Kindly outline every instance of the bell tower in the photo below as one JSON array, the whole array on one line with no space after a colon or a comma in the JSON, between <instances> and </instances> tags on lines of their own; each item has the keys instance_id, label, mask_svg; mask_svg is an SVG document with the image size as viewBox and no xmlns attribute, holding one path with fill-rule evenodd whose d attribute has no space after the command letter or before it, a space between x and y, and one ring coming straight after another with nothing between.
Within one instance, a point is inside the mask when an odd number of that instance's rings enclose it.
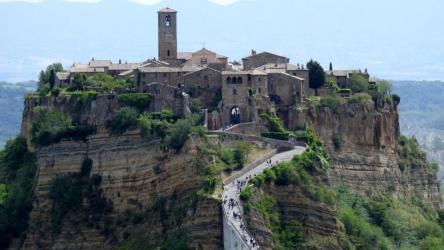
<instances>
[{"instance_id":1,"label":"bell tower","mask_svg":"<svg viewBox=\"0 0 444 250\"><path fill-rule=\"evenodd\" d=\"M159 60L168 62L172 62L177 60L177 11L167 7L159 11L158 12L158 56Z\"/></svg>"}]
</instances>

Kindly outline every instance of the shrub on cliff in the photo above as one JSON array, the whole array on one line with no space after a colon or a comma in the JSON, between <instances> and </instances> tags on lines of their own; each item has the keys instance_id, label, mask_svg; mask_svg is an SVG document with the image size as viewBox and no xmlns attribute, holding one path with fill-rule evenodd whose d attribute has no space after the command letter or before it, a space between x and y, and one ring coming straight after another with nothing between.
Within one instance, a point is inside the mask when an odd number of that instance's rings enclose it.
<instances>
[{"instance_id":1,"label":"shrub on cliff","mask_svg":"<svg viewBox=\"0 0 444 250\"><path fill-rule=\"evenodd\" d=\"M118 110L116 115L112 120L108 121L107 126L112 134L120 134L124 133L127 129L136 127L139 114L137 110L135 108L129 107L123 107Z\"/></svg>"},{"instance_id":2,"label":"shrub on cliff","mask_svg":"<svg viewBox=\"0 0 444 250\"><path fill-rule=\"evenodd\" d=\"M205 132L203 128L199 123L199 115L193 115L183 119L178 120L167 129L166 136L164 140L164 145L170 148L177 150L181 148L192 133L195 133L199 135L203 136L204 132Z\"/></svg>"},{"instance_id":3,"label":"shrub on cliff","mask_svg":"<svg viewBox=\"0 0 444 250\"><path fill-rule=\"evenodd\" d=\"M267 125L266 125L268 128L270 132L275 132L279 133L286 132L286 130L283 125L282 122L279 117L276 116L268 113L261 113L260 116L260 118L264 119L266 121Z\"/></svg>"},{"instance_id":4,"label":"shrub on cliff","mask_svg":"<svg viewBox=\"0 0 444 250\"><path fill-rule=\"evenodd\" d=\"M369 106L373 104L373 101L371 96L367 93L357 93L353 95L348 99L349 104L350 103L357 103L365 106Z\"/></svg>"},{"instance_id":5,"label":"shrub on cliff","mask_svg":"<svg viewBox=\"0 0 444 250\"><path fill-rule=\"evenodd\" d=\"M151 100L152 100L152 95L149 93L123 93L125 94L120 94L118 97L119 102L124 105L130 107L137 109L140 112L142 112L149 108Z\"/></svg>"},{"instance_id":6,"label":"shrub on cliff","mask_svg":"<svg viewBox=\"0 0 444 250\"><path fill-rule=\"evenodd\" d=\"M50 107L37 106L33 110L35 117L34 121L32 125L32 142L40 146L47 146L53 143L56 143L63 139L83 140L89 135L95 132L95 128L91 126L76 126L72 125L72 121L69 116Z\"/></svg>"},{"instance_id":7,"label":"shrub on cliff","mask_svg":"<svg viewBox=\"0 0 444 250\"><path fill-rule=\"evenodd\" d=\"M320 105L322 107L326 107L330 108L333 112L337 112L338 111L338 107L345 102L344 98L334 95L325 95L321 97L319 106Z\"/></svg>"},{"instance_id":8,"label":"shrub on cliff","mask_svg":"<svg viewBox=\"0 0 444 250\"><path fill-rule=\"evenodd\" d=\"M2 188L0 207L0 249L7 249L11 240L18 237L22 240L28 227L29 219L29 213L32 208L34 190L33 189L35 183L36 161L34 154L28 152L25 138L18 137L13 140L8 141L5 147L0 153L0 185Z\"/></svg>"},{"instance_id":9,"label":"shrub on cliff","mask_svg":"<svg viewBox=\"0 0 444 250\"><path fill-rule=\"evenodd\" d=\"M350 78L347 87L351 89L353 93L357 93L364 92L368 91L369 84L368 80L361 75L359 74L353 74Z\"/></svg>"},{"instance_id":10,"label":"shrub on cliff","mask_svg":"<svg viewBox=\"0 0 444 250\"><path fill-rule=\"evenodd\" d=\"M339 199L338 210L339 220L345 225L345 232L347 236L354 245L363 249L419 249L430 249L426 247L432 246L437 247L432 249L443 249L444 231L437 222L438 218L437 212L423 204L413 202L406 199L402 199L385 194L376 195L369 197L356 193L341 187L338 191Z\"/></svg>"},{"instance_id":11,"label":"shrub on cliff","mask_svg":"<svg viewBox=\"0 0 444 250\"><path fill-rule=\"evenodd\" d=\"M413 169L424 168L429 170L433 172L437 171L436 165L428 162L425 152L421 148L421 147L415 137L408 138L408 137L401 135L398 142L397 151L399 162L399 168L403 171L406 169Z\"/></svg>"}]
</instances>

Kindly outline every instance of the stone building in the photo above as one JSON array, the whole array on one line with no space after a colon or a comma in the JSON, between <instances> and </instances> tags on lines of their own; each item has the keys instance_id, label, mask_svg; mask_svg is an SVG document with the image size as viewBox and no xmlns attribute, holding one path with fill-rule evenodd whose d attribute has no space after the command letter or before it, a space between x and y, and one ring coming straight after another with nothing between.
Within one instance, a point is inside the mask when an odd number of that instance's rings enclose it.
<instances>
[{"instance_id":1,"label":"stone building","mask_svg":"<svg viewBox=\"0 0 444 250\"><path fill-rule=\"evenodd\" d=\"M189 94L191 98L198 99L201 105L206 108L212 109L216 108L221 100L222 96L221 90L222 86L222 75L221 71L216 70L209 67L206 67L199 70L187 73L184 76L184 91Z\"/></svg>"},{"instance_id":2,"label":"stone building","mask_svg":"<svg viewBox=\"0 0 444 250\"><path fill-rule=\"evenodd\" d=\"M186 105L183 104L189 101L187 95L182 92L179 88L164 83L156 82L155 82L144 85L144 92L151 93L153 97L150 103L150 112L159 112L165 109L171 110L174 114L178 116L182 116L187 113L186 109Z\"/></svg>"},{"instance_id":3,"label":"stone building","mask_svg":"<svg viewBox=\"0 0 444 250\"><path fill-rule=\"evenodd\" d=\"M204 67L209 67L221 71L228 70L229 66L228 65L228 57L218 54L203 47L201 50L194 52L180 52L179 57L183 62L184 65L198 65Z\"/></svg>"},{"instance_id":4,"label":"stone building","mask_svg":"<svg viewBox=\"0 0 444 250\"><path fill-rule=\"evenodd\" d=\"M336 82L340 88L348 88L349 84L349 79L355 74L363 76L366 80L370 81L370 76L367 71L367 70L362 71L360 69L356 70L330 70L326 71L326 81L327 81L331 80Z\"/></svg>"},{"instance_id":5,"label":"stone building","mask_svg":"<svg viewBox=\"0 0 444 250\"><path fill-rule=\"evenodd\" d=\"M284 64L289 63L289 58L283 57L285 56L281 56L268 52L264 52L258 53L257 54L255 50L252 50L251 55L242 59L243 65L244 70L250 70L262 66L266 64Z\"/></svg>"}]
</instances>

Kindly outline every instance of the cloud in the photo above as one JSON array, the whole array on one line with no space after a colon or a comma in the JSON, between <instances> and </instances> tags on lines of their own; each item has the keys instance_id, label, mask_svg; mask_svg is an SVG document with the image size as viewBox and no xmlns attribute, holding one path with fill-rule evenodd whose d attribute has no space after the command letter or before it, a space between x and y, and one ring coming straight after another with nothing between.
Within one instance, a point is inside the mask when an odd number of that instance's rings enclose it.
<instances>
[{"instance_id":1,"label":"cloud","mask_svg":"<svg viewBox=\"0 0 444 250\"><path fill-rule=\"evenodd\" d=\"M209 1L219 5L226 6L233 4L237 2L244 1L253 1L251 0L209 0Z\"/></svg>"},{"instance_id":2,"label":"cloud","mask_svg":"<svg viewBox=\"0 0 444 250\"><path fill-rule=\"evenodd\" d=\"M165 1L163 0L130 0L128 1L136 3L150 6L155 5L159 3Z\"/></svg>"},{"instance_id":3,"label":"cloud","mask_svg":"<svg viewBox=\"0 0 444 250\"><path fill-rule=\"evenodd\" d=\"M0 3L7 3L16 2L33 3L40 3L48 1L46 0L0 0ZM62 0L60 1L68 2L85 3L98 3L104 1L102 0Z\"/></svg>"},{"instance_id":4,"label":"cloud","mask_svg":"<svg viewBox=\"0 0 444 250\"><path fill-rule=\"evenodd\" d=\"M84 3L98 3L103 1L101 0L65 0L63 1L69 2Z\"/></svg>"},{"instance_id":5,"label":"cloud","mask_svg":"<svg viewBox=\"0 0 444 250\"><path fill-rule=\"evenodd\" d=\"M0 0L0 3L18 2L33 3L40 3L46 1L44 0Z\"/></svg>"}]
</instances>

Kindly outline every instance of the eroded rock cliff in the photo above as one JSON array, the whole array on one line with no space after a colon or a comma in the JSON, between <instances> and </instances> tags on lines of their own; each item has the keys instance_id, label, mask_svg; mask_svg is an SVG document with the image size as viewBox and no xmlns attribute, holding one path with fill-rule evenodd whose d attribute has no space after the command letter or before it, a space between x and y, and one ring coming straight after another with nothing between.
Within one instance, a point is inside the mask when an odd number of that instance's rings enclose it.
<instances>
[{"instance_id":1,"label":"eroded rock cliff","mask_svg":"<svg viewBox=\"0 0 444 250\"><path fill-rule=\"evenodd\" d=\"M411 167L401 170L399 164L397 150L400 133L399 128L399 114L396 108L390 107L377 110L372 106L367 106L359 104L346 104L338 107L336 111L326 107L311 108L307 113L307 119L309 124L320 137L329 151L332 160L329 178L332 185L344 185L363 193L394 192L402 196L412 197L417 196L436 207L439 207L440 199L437 176L435 172L421 166Z\"/></svg>"},{"instance_id":2,"label":"eroded rock cliff","mask_svg":"<svg viewBox=\"0 0 444 250\"><path fill-rule=\"evenodd\" d=\"M144 139L137 133L128 133L124 135L114 137L106 134L98 134L89 138L86 142L66 141L37 150L38 166L38 179L36 187L36 198L31 216L32 222L24 245L25 249L110 249L116 247L117 243L135 235L140 235L153 247L165 241L166 234L174 234L182 230L191 247L206 249L214 249L221 245L222 232L219 200L208 198L196 197L195 192L201 181L194 164L196 153L196 142L190 140L179 153L166 153L161 149L159 141L149 141ZM92 159L91 175L101 175L100 189L111 208L105 219L99 216L97 221L85 221L81 211L71 211L64 218L60 233L53 230L51 215L52 204L48 196L49 185L55 177L81 171L82 162L86 159Z\"/></svg>"}]
</instances>

